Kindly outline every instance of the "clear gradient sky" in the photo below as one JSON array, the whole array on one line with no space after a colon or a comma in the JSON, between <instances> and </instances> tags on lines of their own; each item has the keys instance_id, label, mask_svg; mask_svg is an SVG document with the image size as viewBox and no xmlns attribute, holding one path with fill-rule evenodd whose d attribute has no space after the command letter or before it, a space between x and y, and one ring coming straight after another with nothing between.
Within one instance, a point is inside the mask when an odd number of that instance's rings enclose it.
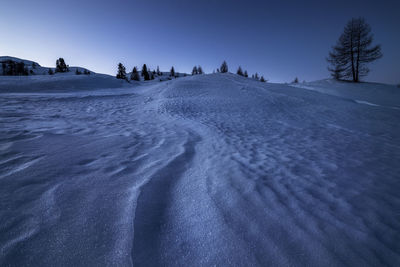
<instances>
[{"instance_id":1,"label":"clear gradient sky","mask_svg":"<svg viewBox=\"0 0 400 267\"><path fill-rule=\"evenodd\" d=\"M400 83L400 0L382 0L378 1L364 0L305 1L295 0L270 1L252 0L243 1L225 0L144 0L140 1L112 0L0 0L0 56L7 55L33 60L44 66L54 66L57 57L64 57L69 65L86 67L96 72L115 74L117 62L122 62L129 70L146 62L152 69L159 65L162 70L168 70L172 64L178 72L190 72L193 66L200 64L206 72L211 72L219 66L224 59L229 63L230 71L235 72L239 64L251 74L257 72L274 82L289 82L296 76L301 80L315 80L329 77L325 59L332 45L334 45L347 21L353 17L363 16L371 26L375 37L375 43L381 43L384 57L371 66L372 71L366 80L389 83Z\"/></svg>"}]
</instances>

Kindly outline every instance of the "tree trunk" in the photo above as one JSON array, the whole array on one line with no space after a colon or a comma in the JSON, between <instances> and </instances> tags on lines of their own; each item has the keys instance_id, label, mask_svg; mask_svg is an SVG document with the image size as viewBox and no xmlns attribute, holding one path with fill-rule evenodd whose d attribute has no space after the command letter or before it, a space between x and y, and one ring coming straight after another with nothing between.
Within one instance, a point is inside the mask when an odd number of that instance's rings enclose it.
<instances>
[{"instance_id":1,"label":"tree trunk","mask_svg":"<svg viewBox=\"0 0 400 267\"><path fill-rule=\"evenodd\" d=\"M351 32L350 43L351 63L352 71L353 81L356 82L355 70L354 63L354 55L353 46L354 30L354 23L352 20L351 28Z\"/></svg>"},{"instance_id":2,"label":"tree trunk","mask_svg":"<svg viewBox=\"0 0 400 267\"><path fill-rule=\"evenodd\" d=\"M358 25L357 30L358 28L358 32L357 39L358 37L357 44L357 53L356 70L356 78L355 82L359 82L359 70L360 58L361 42L361 28L360 30L361 25Z\"/></svg>"}]
</instances>

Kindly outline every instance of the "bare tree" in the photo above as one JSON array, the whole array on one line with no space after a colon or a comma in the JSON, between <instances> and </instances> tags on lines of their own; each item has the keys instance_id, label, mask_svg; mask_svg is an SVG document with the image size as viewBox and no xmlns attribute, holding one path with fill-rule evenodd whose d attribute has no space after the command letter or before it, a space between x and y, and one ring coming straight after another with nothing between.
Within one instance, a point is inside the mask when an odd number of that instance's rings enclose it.
<instances>
[{"instance_id":1,"label":"bare tree","mask_svg":"<svg viewBox=\"0 0 400 267\"><path fill-rule=\"evenodd\" d=\"M366 76L369 71L367 64L376 60L382 57L381 49L380 45L372 46L373 36L371 33L371 27L367 24L363 18L352 19L352 20L348 22L344 29L344 30L337 43L329 54L327 61L331 64L328 68L334 78L339 79L344 78L351 79L355 82L359 82L361 77Z\"/></svg>"}]
</instances>

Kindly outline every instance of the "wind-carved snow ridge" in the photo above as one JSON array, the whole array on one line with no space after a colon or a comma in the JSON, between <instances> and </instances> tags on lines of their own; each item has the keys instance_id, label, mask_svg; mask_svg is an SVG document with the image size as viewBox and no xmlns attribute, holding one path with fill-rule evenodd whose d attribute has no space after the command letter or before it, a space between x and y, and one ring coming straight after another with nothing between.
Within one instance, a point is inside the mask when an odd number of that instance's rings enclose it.
<instances>
[{"instance_id":1,"label":"wind-carved snow ridge","mask_svg":"<svg viewBox=\"0 0 400 267\"><path fill-rule=\"evenodd\" d=\"M400 109L400 107L396 107L384 106L379 105L365 101L361 100L355 100L355 102L359 104L363 104L377 107L382 107L394 109Z\"/></svg>"},{"instance_id":2,"label":"wind-carved snow ridge","mask_svg":"<svg viewBox=\"0 0 400 267\"><path fill-rule=\"evenodd\" d=\"M170 156L171 158L167 161L165 165L157 169L148 182L140 188L140 192L135 213L134 230L134 242L132 256L134 265L163 265L162 259L163 253L160 247L162 240L163 232L169 230L165 228L167 219L169 202L173 201L173 188L175 184L184 174L187 168L189 168L195 153L195 145L199 140L199 136L191 132L187 132L187 136L182 136L182 139L186 139L184 143L180 146L178 153Z\"/></svg>"},{"instance_id":3,"label":"wind-carved snow ridge","mask_svg":"<svg viewBox=\"0 0 400 267\"><path fill-rule=\"evenodd\" d=\"M400 110L386 107L400 107L398 92L386 85L337 83L332 81L307 82L308 89L279 84L262 83L230 74L199 75L162 82L151 82L123 88L95 90L95 85L103 80L95 78L78 83L93 86L84 91L69 88L77 81L65 79L66 89L54 90L47 80L40 80L53 93L2 93L0 103L0 266L7 266L211 266L344 266L396 266L400 261L400 196L399 167L400 149ZM30 91L26 82L15 86L22 91ZM0 82L0 88L13 79ZM380 106L372 106L361 102L375 103Z\"/></svg>"}]
</instances>

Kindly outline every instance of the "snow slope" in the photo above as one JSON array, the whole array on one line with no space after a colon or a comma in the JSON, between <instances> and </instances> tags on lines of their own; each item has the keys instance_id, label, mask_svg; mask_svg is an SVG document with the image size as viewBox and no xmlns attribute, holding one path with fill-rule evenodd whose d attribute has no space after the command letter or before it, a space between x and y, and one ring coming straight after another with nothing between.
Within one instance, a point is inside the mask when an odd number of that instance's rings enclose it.
<instances>
[{"instance_id":1,"label":"snow slope","mask_svg":"<svg viewBox=\"0 0 400 267\"><path fill-rule=\"evenodd\" d=\"M351 99L280 84L261 83L231 74L213 74L189 77L163 82L143 83L130 88L80 91L72 90L56 94L38 93L0 93L0 266L210 266L344 266L398 266L400 262L400 179L400 110L385 107L360 104ZM377 98L388 98L380 91Z\"/></svg>"},{"instance_id":2,"label":"snow slope","mask_svg":"<svg viewBox=\"0 0 400 267\"><path fill-rule=\"evenodd\" d=\"M354 83L341 81L337 81L330 79L315 81L306 83L292 84L290 85L295 87L312 90L327 94L333 95L345 98L352 99L361 104L377 105L391 108L400 109L400 88L392 85L373 83Z\"/></svg>"},{"instance_id":3,"label":"snow slope","mask_svg":"<svg viewBox=\"0 0 400 267\"><path fill-rule=\"evenodd\" d=\"M49 93L51 92L56 93L77 91L82 92L82 91L114 88L118 88L130 86L126 81L117 79L109 75L93 73L89 75L72 75L70 73L58 73L54 75L41 75L19 76L0 76L0 93L41 93L45 92Z\"/></svg>"}]
</instances>

